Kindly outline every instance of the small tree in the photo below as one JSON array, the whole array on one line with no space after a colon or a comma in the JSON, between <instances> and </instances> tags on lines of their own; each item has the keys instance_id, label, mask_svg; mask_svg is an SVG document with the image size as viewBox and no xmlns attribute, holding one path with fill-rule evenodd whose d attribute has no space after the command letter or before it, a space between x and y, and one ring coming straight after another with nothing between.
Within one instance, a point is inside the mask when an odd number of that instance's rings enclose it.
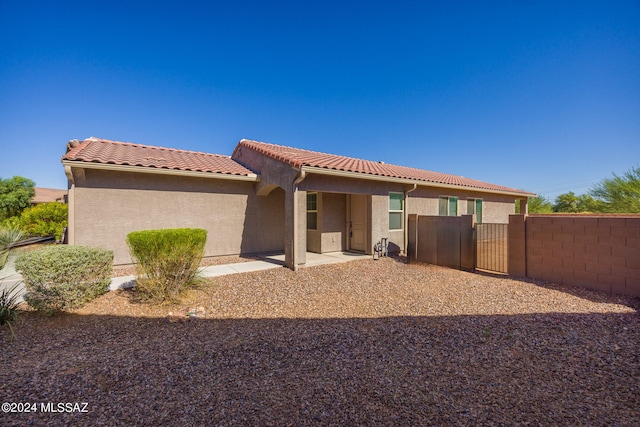
<instances>
[{"instance_id":1,"label":"small tree","mask_svg":"<svg viewBox=\"0 0 640 427\"><path fill-rule=\"evenodd\" d=\"M542 196L538 196L536 197L532 197L528 199L528 212L534 214L538 214L553 213L553 207L550 201L546 197Z\"/></svg>"},{"instance_id":2,"label":"small tree","mask_svg":"<svg viewBox=\"0 0 640 427\"><path fill-rule=\"evenodd\" d=\"M578 197L572 192L557 195L553 209L555 212L574 213L578 212Z\"/></svg>"},{"instance_id":3,"label":"small tree","mask_svg":"<svg viewBox=\"0 0 640 427\"><path fill-rule=\"evenodd\" d=\"M583 194L578 196L577 206L578 212L597 212L600 210L599 205L595 199L588 194Z\"/></svg>"},{"instance_id":4,"label":"small tree","mask_svg":"<svg viewBox=\"0 0 640 427\"><path fill-rule=\"evenodd\" d=\"M612 178L605 179L593 187L589 193L595 199L596 205L600 211L611 213L640 213L640 167L635 167L626 172L622 176L618 176L614 173Z\"/></svg>"},{"instance_id":5,"label":"small tree","mask_svg":"<svg viewBox=\"0 0 640 427\"><path fill-rule=\"evenodd\" d=\"M576 195L572 192L559 195L556 199L553 209L555 212L570 213L595 212L599 211L598 203L588 194Z\"/></svg>"},{"instance_id":6,"label":"small tree","mask_svg":"<svg viewBox=\"0 0 640 427\"><path fill-rule=\"evenodd\" d=\"M19 215L24 209L30 206L30 201L35 195L35 184L32 180L18 176L8 179L0 179L0 220Z\"/></svg>"}]
</instances>

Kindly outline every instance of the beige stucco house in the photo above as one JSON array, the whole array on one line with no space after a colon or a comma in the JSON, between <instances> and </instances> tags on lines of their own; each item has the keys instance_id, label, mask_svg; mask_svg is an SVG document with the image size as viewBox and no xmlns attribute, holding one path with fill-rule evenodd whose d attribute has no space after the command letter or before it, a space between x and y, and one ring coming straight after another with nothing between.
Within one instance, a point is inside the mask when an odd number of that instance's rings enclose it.
<instances>
[{"instance_id":1,"label":"beige stucco house","mask_svg":"<svg viewBox=\"0 0 640 427\"><path fill-rule=\"evenodd\" d=\"M83 141L71 140L62 159L69 184L69 244L103 247L115 251L115 265L132 263L125 239L129 232L137 230L182 227L198 227L209 230L205 256L214 256L268 252L285 252L285 265L294 269L305 264L306 252L357 251L371 254L374 243L385 237L389 239L391 250L403 252L407 241L406 228L408 214L431 215L454 215L475 214L478 221L506 223L515 209L515 200L521 200L525 210L527 199L532 193L457 176L242 139L229 156L111 141L92 137Z\"/></svg>"}]
</instances>

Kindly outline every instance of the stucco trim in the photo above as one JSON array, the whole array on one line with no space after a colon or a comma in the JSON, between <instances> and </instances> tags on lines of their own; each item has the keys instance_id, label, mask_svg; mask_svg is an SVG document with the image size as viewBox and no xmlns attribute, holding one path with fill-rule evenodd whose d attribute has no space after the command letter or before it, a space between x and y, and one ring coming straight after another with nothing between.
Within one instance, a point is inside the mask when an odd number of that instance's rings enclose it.
<instances>
[{"instance_id":1,"label":"stucco trim","mask_svg":"<svg viewBox=\"0 0 640 427\"><path fill-rule=\"evenodd\" d=\"M110 164L64 160L62 162L65 168L75 168L94 169L127 172L145 173L171 175L218 179L223 179L240 181L259 182L260 178L258 174L237 175L231 174L207 172L157 168L128 165L122 165Z\"/></svg>"},{"instance_id":2,"label":"stucco trim","mask_svg":"<svg viewBox=\"0 0 640 427\"><path fill-rule=\"evenodd\" d=\"M388 177L357 172L344 171L319 167L307 166L302 166L301 170L309 173L358 179L362 179L387 182L412 185L416 184L422 186L449 189L465 190L469 191L495 194L508 195L520 198L535 197L536 193L522 192L514 192L499 190L494 190L476 187L430 182L404 178L400 178Z\"/></svg>"}]
</instances>

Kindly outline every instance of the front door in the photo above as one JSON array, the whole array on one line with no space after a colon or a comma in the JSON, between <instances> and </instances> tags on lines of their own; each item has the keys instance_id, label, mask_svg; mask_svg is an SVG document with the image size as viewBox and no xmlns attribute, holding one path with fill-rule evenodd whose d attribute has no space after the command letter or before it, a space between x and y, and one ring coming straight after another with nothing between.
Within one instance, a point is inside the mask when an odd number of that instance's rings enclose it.
<instances>
[{"instance_id":1,"label":"front door","mask_svg":"<svg viewBox=\"0 0 640 427\"><path fill-rule=\"evenodd\" d=\"M367 211L367 195L350 195L350 223L351 227L350 234L350 249L353 250L365 252L366 247Z\"/></svg>"}]
</instances>

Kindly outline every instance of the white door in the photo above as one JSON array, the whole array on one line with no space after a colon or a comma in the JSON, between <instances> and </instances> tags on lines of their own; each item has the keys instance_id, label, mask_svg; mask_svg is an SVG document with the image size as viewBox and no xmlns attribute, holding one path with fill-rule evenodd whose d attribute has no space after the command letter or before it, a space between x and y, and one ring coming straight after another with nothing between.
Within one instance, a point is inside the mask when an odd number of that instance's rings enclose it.
<instances>
[{"instance_id":1,"label":"white door","mask_svg":"<svg viewBox=\"0 0 640 427\"><path fill-rule=\"evenodd\" d=\"M367 195L350 195L351 202L350 221L351 228L350 233L350 249L353 250L365 252L366 247L367 211Z\"/></svg>"}]
</instances>

